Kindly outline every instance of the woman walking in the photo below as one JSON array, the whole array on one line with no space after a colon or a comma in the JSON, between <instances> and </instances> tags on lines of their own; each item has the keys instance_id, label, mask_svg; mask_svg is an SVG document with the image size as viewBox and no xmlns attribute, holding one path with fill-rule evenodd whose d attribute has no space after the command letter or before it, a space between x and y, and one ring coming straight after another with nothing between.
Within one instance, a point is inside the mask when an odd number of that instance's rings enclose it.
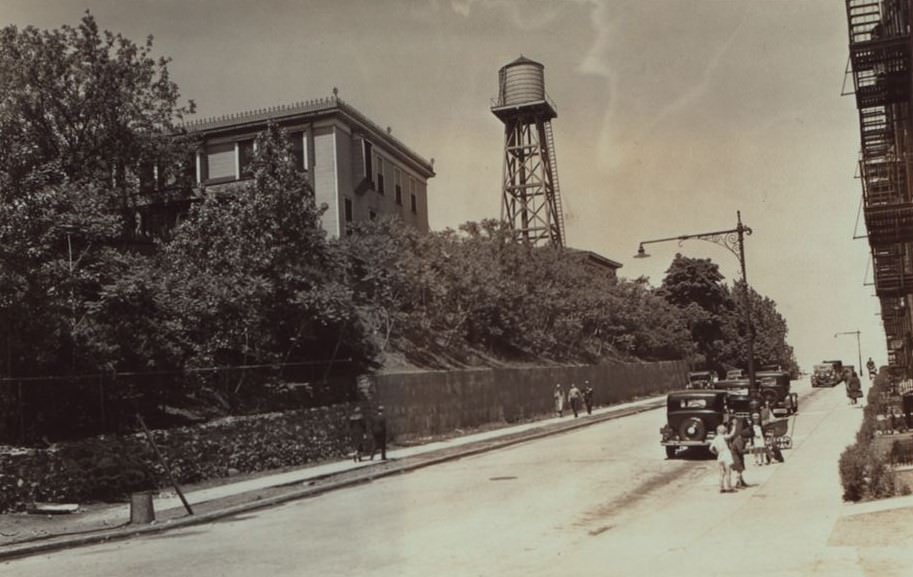
<instances>
[{"instance_id":1,"label":"woman walking","mask_svg":"<svg viewBox=\"0 0 913 577\"><path fill-rule=\"evenodd\" d=\"M851 370L849 376L846 380L846 392L851 404L856 406L858 398L862 397L861 382L855 370Z\"/></svg>"},{"instance_id":2,"label":"woman walking","mask_svg":"<svg viewBox=\"0 0 913 577\"><path fill-rule=\"evenodd\" d=\"M559 417L563 416L564 404L564 393L562 389L560 384L556 384L553 396L555 405L555 410Z\"/></svg>"}]
</instances>

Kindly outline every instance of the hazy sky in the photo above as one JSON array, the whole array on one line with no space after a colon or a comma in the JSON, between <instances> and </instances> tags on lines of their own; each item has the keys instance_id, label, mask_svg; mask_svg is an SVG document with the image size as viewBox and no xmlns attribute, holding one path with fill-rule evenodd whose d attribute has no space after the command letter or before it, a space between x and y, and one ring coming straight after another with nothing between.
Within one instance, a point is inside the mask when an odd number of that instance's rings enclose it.
<instances>
[{"instance_id":1,"label":"hazy sky","mask_svg":"<svg viewBox=\"0 0 913 577\"><path fill-rule=\"evenodd\" d=\"M715 260L729 280L737 276L738 261L724 249L702 241L652 246L650 259L632 260L639 241L735 227L737 209L754 232L746 243L748 280L759 292L775 300L790 326L790 340L804 369L827 357L856 363L856 338L834 333L861 329L863 360L886 361L885 343L873 287L866 240L853 240L862 187L854 175L860 137L853 97L840 97L848 53L845 7L834 0L551 0L522 2L503 0L257 0L0 0L0 21L49 28L75 23L89 7L101 26L140 41L153 34L156 54L173 58L170 69L184 96L196 100L199 118L326 96L337 86L339 95L427 158L434 157L437 176L429 183L429 210L432 228L454 227L465 221L500 216L503 126L488 110L497 93L497 69L522 54L545 64L546 88L559 110L553 124L569 245L599 252L624 264L623 277L646 275L657 285L676 252Z\"/></svg>"}]
</instances>

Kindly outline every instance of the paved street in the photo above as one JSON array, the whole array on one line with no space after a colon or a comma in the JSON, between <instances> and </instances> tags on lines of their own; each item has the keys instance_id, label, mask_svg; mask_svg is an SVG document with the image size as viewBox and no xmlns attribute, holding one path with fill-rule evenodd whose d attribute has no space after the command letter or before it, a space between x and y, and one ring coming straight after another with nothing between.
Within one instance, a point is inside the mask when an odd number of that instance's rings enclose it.
<instances>
[{"instance_id":1,"label":"paved street","mask_svg":"<svg viewBox=\"0 0 913 577\"><path fill-rule=\"evenodd\" d=\"M810 391L800 383L800 392L807 393L795 423L795 448L786 452L787 463L749 469L745 477L756 486L731 495L718 494L715 462L701 459L666 460L657 442L663 411L652 411L403 475L215 523L137 539L26 558L0 565L3 575L226 575L553 575L558 573L616 575L817 575L891 575L891 568L865 573L865 555L855 547L827 545L836 520L851 506L841 503L836 461L844 446L854 438L862 412L847 405L841 388Z\"/></svg>"}]
</instances>

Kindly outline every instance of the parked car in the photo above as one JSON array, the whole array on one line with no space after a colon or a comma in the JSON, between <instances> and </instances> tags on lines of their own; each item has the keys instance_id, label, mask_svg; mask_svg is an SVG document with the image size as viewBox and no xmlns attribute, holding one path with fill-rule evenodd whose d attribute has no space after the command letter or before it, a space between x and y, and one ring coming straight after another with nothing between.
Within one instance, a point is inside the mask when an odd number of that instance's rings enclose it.
<instances>
[{"instance_id":1,"label":"parked car","mask_svg":"<svg viewBox=\"0 0 913 577\"><path fill-rule=\"evenodd\" d=\"M744 378L744 373L742 369L731 369L726 372L726 380L734 380Z\"/></svg>"},{"instance_id":2,"label":"parked car","mask_svg":"<svg viewBox=\"0 0 913 577\"><path fill-rule=\"evenodd\" d=\"M667 396L667 413L666 424L660 429L661 443L664 447L668 458L674 458L679 449L685 447L708 447L716 434L716 429L719 425L728 423L729 413L728 399L730 392L726 390L714 389L701 390L693 389L689 390L670 392Z\"/></svg>"},{"instance_id":3,"label":"parked car","mask_svg":"<svg viewBox=\"0 0 913 577\"><path fill-rule=\"evenodd\" d=\"M789 373L777 370L779 371L761 371L756 374L756 378L762 399L769 402L771 408L775 413L779 410L784 410L788 416L798 411L798 395L791 391L791 379Z\"/></svg>"},{"instance_id":4,"label":"parked car","mask_svg":"<svg viewBox=\"0 0 913 577\"><path fill-rule=\"evenodd\" d=\"M713 388L713 384L715 380L712 373L709 371L696 371L688 373L688 383L686 388L691 389L706 389Z\"/></svg>"}]
</instances>

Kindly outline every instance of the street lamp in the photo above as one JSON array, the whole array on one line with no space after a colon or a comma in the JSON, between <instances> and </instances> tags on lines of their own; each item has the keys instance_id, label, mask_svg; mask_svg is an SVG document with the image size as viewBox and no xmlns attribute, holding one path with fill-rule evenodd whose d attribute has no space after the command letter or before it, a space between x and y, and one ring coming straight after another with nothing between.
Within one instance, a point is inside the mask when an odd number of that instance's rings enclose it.
<instances>
[{"instance_id":1,"label":"street lamp","mask_svg":"<svg viewBox=\"0 0 913 577\"><path fill-rule=\"evenodd\" d=\"M704 240L726 248L737 258L740 264L743 283L744 314L747 333L747 346L749 387L752 397L758 398L758 388L756 383L754 365L754 331L751 319L751 306L746 271L744 247L744 236L752 234L752 229L742 224L740 211L737 211L737 225L734 229L649 240L640 242L637 253L633 258L645 258L650 256L645 250L645 245L672 241L678 241L680 245L687 240L695 239Z\"/></svg>"},{"instance_id":2,"label":"street lamp","mask_svg":"<svg viewBox=\"0 0 913 577\"><path fill-rule=\"evenodd\" d=\"M860 339L861 331L857 330L855 331L851 331L839 332L834 334L834 339L841 335L855 335L857 342L858 364L856 368L857 374L862 374L861 347L860 343Z\"/></svg>"}]
</instances>

